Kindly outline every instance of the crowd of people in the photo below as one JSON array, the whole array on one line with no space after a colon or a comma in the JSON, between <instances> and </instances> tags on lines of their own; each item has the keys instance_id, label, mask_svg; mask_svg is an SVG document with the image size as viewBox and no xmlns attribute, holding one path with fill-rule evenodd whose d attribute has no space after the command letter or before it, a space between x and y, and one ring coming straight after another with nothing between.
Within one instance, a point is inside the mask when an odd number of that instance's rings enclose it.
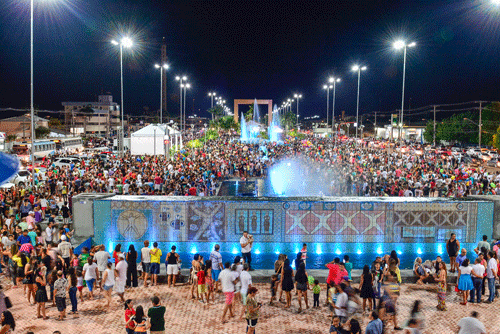
<instances>
[{"instance_id":1,"label":"crowd of people","mask_svg":"<svg viewBox=\"0 0 500 334\"><path fill-rule=\"evenodd\" d=\"M159 319L166 310L154 296L147 315L142 306L135 307L125 297L125 288L141 286L157 285L162 251L156 242L136 251L133 245L124 253L118 244L113 250L97 245L75 254L74 232L71 226L73 196L85 192L133 195L214 196L222 180L232 178L265 177L274 164L286 158L296 158L307 162L312 168L303 172L329 181L329 190L324 195L465 197L471 195L496 194L500 181L500 172L492 173L481 167L469 167L457 158L420 150L423 154L374 146L369 142L343 141L335 145L328 139L310 137L305 140L286 141L283 145L242 143L228 136L222 136L197 149L184 148L168 159L163 157L133 156L101 158L97 155L65 167L55 167L52 158L46 158L44 172L34 169L35 187L29 185L0 189L2 264L0 268L11 281L14 288L23 290L28 304L36 304L36 318L47 319L46 304L50 303L59 310L55 320L64 321L66 317L66 301L69 296L72 314L78 315L78 304L86 298L93 300L96 292L105 294L107 310L112 307L113 291L125 306L127 333L142 332L146 329L162 332L162 326L151 319ZM275 273L270 280L271 305L284 303L284 308L291 308L294 289L300 312L309 308L312 294L313 308L321 307L320 294L325 289L324 305L332 310L331 333L362 333L363 314L371 319L364 333L380 333L390 322L395 329L400 329L396 313L401 281L398 256L394 252L363 267L359 287L352 280L352 264L347 256L341 262L338 257L326 265L329 271L326 288L307 273L307 244L295 258L281 254L275 264ZM254 333L263 304L259 302L257 286L252 284L251 251L253 240L246 232L241 239L242 254L231 261L223 261L218 244L206 261L201 254L194 255L188 280L190 297L205 304L214 304L218 293L224 293L225 304L220 321L227 322L226 316L242 315L247 321L247 333ZM429 262L416 258L414 269L420 283L437 283L438 310L446 310L446 296L449 282L448 273L458 271L457 287L464 304L481 300L486 284L490 290L487 302L493 302L495 294L495 281L498 276L498 245L491 246L486 240L476 248L477 258L468 258L453 234L447 244L451 269L440 258ZM180 258L174 245L166 256L167 285L174 288L181 278ZM15 328L14 318L8 309L8 300L0 296L1 328ZM417 302L405 327L422 330L424 321ZM407 333L419 333L416 329ZM296 270L291 269L294 261Z\"/></svg>"}]
</instances>

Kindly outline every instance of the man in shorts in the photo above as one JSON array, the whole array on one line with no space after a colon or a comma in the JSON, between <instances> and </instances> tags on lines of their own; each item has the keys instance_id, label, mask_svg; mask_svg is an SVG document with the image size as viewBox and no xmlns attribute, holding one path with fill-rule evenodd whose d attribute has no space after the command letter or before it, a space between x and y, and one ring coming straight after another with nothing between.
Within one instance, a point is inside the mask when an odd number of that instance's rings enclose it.
<instances>
[{"instance_id":1,"label":"man in shorts","mask_svg":"<svg viewBox=\"0 0 500 334\"><path fill-rule=\"evenodd\" d=\"M219 274L220 274L222 269L223 269L222 257L219 251L221 247L217 244L216 244L213 251L211 253L209 258L212 262L212 279L214 283L214 290L218 292L219 286Z\"/></svg>"},{"instance_id":2,"label":"man in shorts","mask_svg":"<svg viewBox=\"0 0 500 334\"><path fill-rule=\"evenodd\" d=\"M114 289L115 291L119 296L122 302L125 302L124 295L127 276L127 271L128 265L126 261L125 262L125 257L123 253L119 253L118 258L119 262L115 265L115 277L116 283Z\"/></svg>"},{"instance_id":3,"label":"man in shorts","mask_svg":"<svg viewBox=\"0 0 500 334\"><path fill-rule=\"evenodd\" d=\"M222 286L222 290L225 295L225 305L222 316L222 323L226 323L225 317L228 309L230 313L230 317L234 317L232 304L234 297L235 285L239 279L233 280L233 276L230 267L230 263L226 262L224 265L225 269L220 273L219 278Z\"/></svg>"},{"instance_id":4,"label":"man in shorts","mask_svg":"<svg viewBox=\"0 0 500 334\"><path fill-rule=\"evenodd\" d=\"M150 265L151 259L149 245L149 241L147 240L145 241L144 242L144 246L141 250L141 257L142 269L143 269L142 273L142 277L144 281L144 285L145 287L149 286L147 281L150 271Z\"/></svg>"},{"instance_id":5,"label":"man in shorts","mask_svg":"<svg viewBox=\"0 0 500 334\"><path fill-rule=\"evenodd\" d=\"M160 272L160 260L162 255L162 251L158 248L158 243L154 241L153 247L154 247L150 252L150 259L151 263L150 268L150 272L152 276L152 284L153 286L157 285L157 277Z\"/></svg>"},{"instance_id":6,"label":"man in shorts","mask_svg":"<svg viewBox=\"0 0 500 334\"><path fill-rule=\"evenodd\" d=\"M66 315L66 294L68 283L67 279L63 278L63 273L60 269L57 273L57 279L54 283L54 294L56 301L56 305L59 312L59 316L58 320L62 321Z\"/></svg>"}]
</instances>

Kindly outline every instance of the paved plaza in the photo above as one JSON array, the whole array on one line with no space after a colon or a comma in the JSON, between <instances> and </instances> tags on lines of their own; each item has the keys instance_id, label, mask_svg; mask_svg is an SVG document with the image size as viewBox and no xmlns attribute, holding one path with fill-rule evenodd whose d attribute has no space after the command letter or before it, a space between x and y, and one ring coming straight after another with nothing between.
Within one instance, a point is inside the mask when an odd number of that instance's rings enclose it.
<instances>
[{"instance_id":1,"label":"paved plaza","mask_svg":"<svg viewBox=\"0 0 500 334\"><path fill-rule=\"evenodd\" d=\"M166 333L186 334L207 333L244 333L246 328L245 320L240 320L237 316L224 325L219 321L223 307L223 298L221 294L216 295L216 305L208 305L191 300L187 285L169 289L165 284L155 287L140 287L127 290L125 297L134 300L134 307L141 305L147 309L152 306L150 300L153 295L159 295L163 305L167 306L166 317ZM36 306L28 306L22 289L11 289L7 282L3 282L6 291L6 295L10 297L14 305L11 310L16 320L16 333L24 333L31 331L38 334L52 333L57 329L63 334L96 333L125 333L124 324L124 312L122 304L117 304L118 296L112 296L115 303L110 312L106 313L104 307L105 300L102 294L98 295L96 300L78 304L79 318L69 315L65 322L55 321L58 313L56 307L49 307L47 313L49 320L36 319ZM430 286L419 286L415 284L403 284L402 294L398 302L398 322L402 328L407 319L414 299L422 300L426 323L425 333L440 334L457 333L457 324L460 318L467 316L474 310L479 312L479 319L485 324L488 333L498 333L500 329L500 314L498 310L498 300L491 304L470 304L461 306L455 292L447 295L447 312L436 311L436 295ZM266 305L270 297L268 284L256 284L258 290L257 299L265 304L258 322L256 333L298 333L320 334L328 332L331 317L327 307L323 306L319 309L309 309L297 314L298 303L294 295L291 309L284 309L282 303L275 306ZM324 286L322 286L321 306L324 302ZM368 317L364 317L363 332L368 322ZM241 314L242 307L238 306L235 315ZM387 333L393 333L391 324ZM308 293L312 304L312 291Z\"/></svg>"}]
</instances>

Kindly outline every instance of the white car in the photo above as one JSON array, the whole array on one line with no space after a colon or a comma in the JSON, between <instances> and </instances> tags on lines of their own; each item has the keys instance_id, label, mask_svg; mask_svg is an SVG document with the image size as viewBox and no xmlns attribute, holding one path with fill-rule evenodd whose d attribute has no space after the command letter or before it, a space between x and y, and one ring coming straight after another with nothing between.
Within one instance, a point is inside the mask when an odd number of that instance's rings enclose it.
<instances>
[{"instance_id":1,"label":"white car","mask_svg":"<svg viewBox=\"0 0 500 334\"><path fill-rule=\"evenodd\" d=\"M16 186L15 185L15 184L10 182L6 182L0 185L0 189L10 189Z\"/></svg>"},{"instance_id":2,"label":"white car","mask_svg":"<svg viewBox=\"0 0 500 334\"><path fill-rule=\"evenodd\" d=\"M19 170L10 180L9 182L19 186L24 186L30 183L31 181L31 173L27 170Z\"/></svg>"},{"instance_id":3,"label":"white car","mask_svg":"<svg viewBox=\"0 0 500 334\"><path fill-rule=\"evenodd\" d=\"M60 158L56 159L54 163L52 164L56 167L71 167L71 164L77 165L76 164L80 163L80 159L72 157L67 157L65 158Z\"/></svg>"}]
</instances>

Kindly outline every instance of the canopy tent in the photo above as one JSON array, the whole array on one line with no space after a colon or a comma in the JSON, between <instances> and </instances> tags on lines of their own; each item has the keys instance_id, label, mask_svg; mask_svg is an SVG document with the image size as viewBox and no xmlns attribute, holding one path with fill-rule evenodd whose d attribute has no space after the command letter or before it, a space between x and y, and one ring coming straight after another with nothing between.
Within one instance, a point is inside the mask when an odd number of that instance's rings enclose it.
<instances>
[{"instance_id":1,"label":"canopy tent","mask_svg":"<svg viewBox=\"0 0 500 334\"><path fill-rule=\"evenodd\" d=\"M167 146L167 150L175 145L182 147L182 139L181 132L166 124L151 124L131 134L131 155L165 155Z\"/></svg>"}]
</instances>

